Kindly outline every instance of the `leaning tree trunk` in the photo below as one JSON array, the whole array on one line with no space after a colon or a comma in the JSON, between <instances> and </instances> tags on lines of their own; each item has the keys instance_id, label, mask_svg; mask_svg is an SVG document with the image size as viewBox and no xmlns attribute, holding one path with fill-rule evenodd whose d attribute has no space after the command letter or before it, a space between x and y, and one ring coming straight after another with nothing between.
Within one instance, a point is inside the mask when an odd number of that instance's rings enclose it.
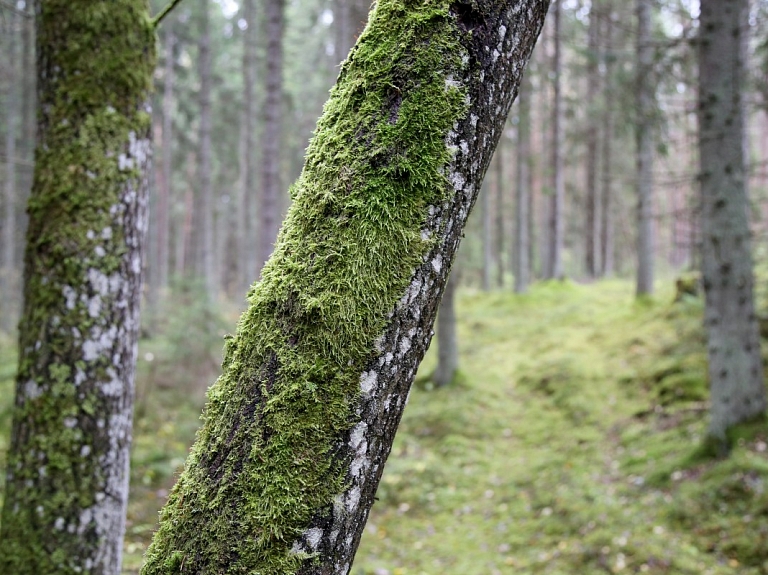
<instances>
[{"instance_id":1,"label":"leaning tree trunk","mask_svg":"<svg viewBox=\"0 0 768 575\"><path fill-rule=\"evenodd\" d=\"M249 296L250 306L226 344L223 374L210 391L203 424L184 470L161 515L161 525L148 552L143 575L182 573L348 574L417 367L429 343L440 295L468 216L547 9L547 0L481 1L473 3L380 1L373 8L368 25L343 67L308 151L303 173L292 189L293 202L273 254Z\"/></svg>"},{"instance_id":2,"label":"leaning tree trunk","mask_svg":"<svg viewBox=\"0 0 768 575\"><path fill-rule=\"evenodd\" d=\"M119 574L126 505L143 243L147 221L147 164L149 160L151 116L148 104L154 64L154 32L144 0L114 0L106 5L88 0L45 0L37 4L38 32L39 124L33 189L28 208L30 217L25 258L24 289L25 302L20 333L20 355L0 540L0 573L17 575L62 574Z\"/></svg>"},{"instance_id":3,"label":"leaning tree trunk","mask_svg":"<svg viewBox=\"0 0 768 575\"><path fill-rule=\"evenodd\" d=\"M637 191L638 205L637 217L638 227L637 243L638 265L636 283L637 296L652 295L654 279L654 232L652 206L653 194L653 154L652 121L654 94L651 75L653 63L653 49L650 36L651 18L651 0L637 0L636 8L638 25L637 38L637 48L636 103L637 107L636 136Z\"/></svg>"},{"instance_id":4,"label":"leaning tree trunk","mask_svg":"<svg viewBox=\"0 0 768 575\"><path fill-rule=\"evenodd\" d=\"M699 91L703 256L702 274L706 300L706 323L708 335L709 370L712 401L709 434L724 448L727 428L766 413L766 395L760 351L760 342L753 298L753 280L746 186L748 174L745 164L744 116L742 91L744 87L748 0L711 1L703 0L701 4L701 35L699 45Z\"/></svg>"}]
</instances>

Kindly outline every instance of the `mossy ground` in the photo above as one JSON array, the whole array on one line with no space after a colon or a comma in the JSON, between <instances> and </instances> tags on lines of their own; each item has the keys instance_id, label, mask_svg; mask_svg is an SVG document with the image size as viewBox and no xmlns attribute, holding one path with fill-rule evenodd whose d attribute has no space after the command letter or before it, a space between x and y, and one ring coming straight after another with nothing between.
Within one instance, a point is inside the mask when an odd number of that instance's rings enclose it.
<instances>
[{"instance_id":1,"label":"mossy ground","mask_svg":"<svg viewBox=\"0 0 768 575\"><path fill-rule=\"evenodd\" d=\"M536 286L528 296L460 291L457 303L462 374L453 387L432 391L424 380L414 388L352 571L354 575L531 574L654 573L659 574L768 575L768 425L758 422L735 431L731 458L720 461L700 457L699 447L706 428L706 376L700 301L689 297L673 305L673 282L654 301L634 304L632 283L618 280L586 285L553 282ZM195 372L189 364L183 380L171 381L170 372L172 333L142 342L139 389L145 390L145 411L137 416L125 565L125 573L136 573L156 522L156 515L194 436L203 395L189 392ZM0 360L0 459L7 441L12 367L11 346L3 345ZM421 373L430 373L435 361L434 348L425 360ZM153 372L157 385L146 387Z\"/></svg>"}]
</instances>

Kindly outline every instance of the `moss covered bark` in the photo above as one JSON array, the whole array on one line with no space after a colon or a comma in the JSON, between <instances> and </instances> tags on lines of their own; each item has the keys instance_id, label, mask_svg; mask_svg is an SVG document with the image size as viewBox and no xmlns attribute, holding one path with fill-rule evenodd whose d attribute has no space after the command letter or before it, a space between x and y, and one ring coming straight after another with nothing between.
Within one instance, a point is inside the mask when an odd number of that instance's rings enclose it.
<instances>
[{"instance_id":1,"label":"moss covered bark","mask_svg":"<svg viewBox=\"0 0 768 575\"><path fill-rule=\"evenodd\" d=\"M308 151L304 171L292 190L293 203L261 280L249 293L250 305L226 345L222 377L211 387L203 424L184 471L170 497L142 571L144 575L179 573L348 573L417 366L430 342L436 309L461 234L547 9L548 1L482 1L462 3L443 1L382 0L374 6L368 25L343 67Z\"/></svg>"},{"instance_id":2,"label":"moss covered bark","mask_svg":"<svg viewBox=\"0 0 768 575\"><path fill-rule=\"evenodd\" d=\"M142 248L145 227L150 117L147 105L154 63L154 36L146 0L118 0L95 2L88 0L44 0L37 4L39 97L38 138L25 262L25 302L20 330L20 354L5 496L0 533L0 573L23 575L85 573L108 574L119 573L127 487Z\"/></svg>"}]
</instances>

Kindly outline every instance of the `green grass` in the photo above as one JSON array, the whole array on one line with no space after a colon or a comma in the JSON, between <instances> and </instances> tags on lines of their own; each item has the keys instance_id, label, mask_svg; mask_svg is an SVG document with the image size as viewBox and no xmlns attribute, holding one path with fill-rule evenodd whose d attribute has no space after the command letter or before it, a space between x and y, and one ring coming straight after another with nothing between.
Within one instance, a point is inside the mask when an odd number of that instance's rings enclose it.
<instances>
[{"instance_id":1,"label":"green grass","mask_svg":"<svg viewBox=\"0 0 768 575\"><path fill-rule=\"evenodd\" d=\"M674 304L672 284L653 300L635 303L631 283L617 280L587 285L555 282L536 285L528 296L462 290L458 299L461 376L455 386L432 391L423 381L414 387L351 574L355 575L593 574L622 573L740 575L768 574L768 425L761 421L733 430L733 452L727 461L702 457L701 444L707 424L706 356L701 322L703 303L690 297ZM174 380L176 336L171 333L142 343L139 368L140 410L137 421L124 572L136 574L162 504L184 458L198 424L201 381L213 381L210 370L188 363ZM10 353L0 358L0 458L7 438L7 407L10 403ZM420 371L426 374L433 370L437 349L431 349Z\"/></svg>"}]
</instances>

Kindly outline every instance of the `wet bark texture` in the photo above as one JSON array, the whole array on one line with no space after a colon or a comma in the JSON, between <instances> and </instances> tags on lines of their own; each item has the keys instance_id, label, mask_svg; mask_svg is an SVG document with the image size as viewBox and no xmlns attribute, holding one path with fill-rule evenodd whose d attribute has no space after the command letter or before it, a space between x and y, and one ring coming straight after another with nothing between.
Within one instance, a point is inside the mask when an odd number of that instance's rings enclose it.
<instances>
[{"instance_id":1,"label":"wet bark texture","mask_svg":"<svg viewBox=\"0 0 768 575\"><path fill-rule=\"evenodd\" d=\"M151 116L148 104L154 65L154 34L144 0L114 0L109 7L86 0L48 0L37 3L39 103L37 148L24 269L24 304L20 335L20 354L0 539L0 574L119 574L126 507L143 244L147 221L147 166L149 161Z\"/></svg>"},{"instance_id":2,"label":"wet bark texture","mask_svg":"<svg viewBox=\"0 0 768 575\"><path fill-rule=\"evenodd\" d=\"M375 5L369 23L342 69L310 147L302 176L292 189L293 202L272 256L249 295L250 305L226 347L223 374L211 389L202 427L183 473L161 515L161 525L149 549L143 575L182 573L348 574L417 367L429 344L438 303L465 224L549 5L543 1L421 2L382 0Z\"/></svg>"},{"instance_id":3,"label":"wet bark texture","mask_svg":"<svg viewBox=\"0 0 768 575\"><path fill-rule=\"evenodd\" d=\"M745 72L748 1L744 0L711 1L703 0L701 4L701 39L699 45L700 78L699 83L700 143L703 251L702 276L706 299L706 316L711 394L711 419L708 434L724 444L727 428L766 413L766 399L757 320L754 309L752 265L748 216L747 185L748 174L745 164L744 113L743 91Z\"/></svg>"}]
</instances>

